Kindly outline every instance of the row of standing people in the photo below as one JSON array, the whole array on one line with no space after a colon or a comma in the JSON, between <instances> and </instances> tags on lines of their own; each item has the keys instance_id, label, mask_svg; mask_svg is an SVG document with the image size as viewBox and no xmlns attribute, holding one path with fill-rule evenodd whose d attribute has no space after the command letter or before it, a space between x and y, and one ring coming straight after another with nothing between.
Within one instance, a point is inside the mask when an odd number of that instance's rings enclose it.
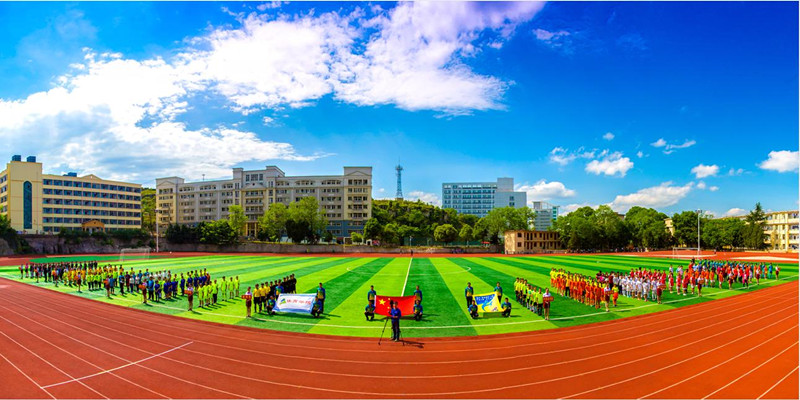
<instances>
[{"instance_id":1,"label":"row of standing people","mask_svg":"<svg viewBox=\"0 0 800 400\"><path fill-rule=\"evenodd\" d=\"M527 281L527 279L518 277L516 278L514 287L515 289L516 300L520 303L527 309L542 317L547 321L550 317L550 309L553 298L549 291L549 288L545 288L544 291L540 288Z\"/></svg>"}]
</instances>

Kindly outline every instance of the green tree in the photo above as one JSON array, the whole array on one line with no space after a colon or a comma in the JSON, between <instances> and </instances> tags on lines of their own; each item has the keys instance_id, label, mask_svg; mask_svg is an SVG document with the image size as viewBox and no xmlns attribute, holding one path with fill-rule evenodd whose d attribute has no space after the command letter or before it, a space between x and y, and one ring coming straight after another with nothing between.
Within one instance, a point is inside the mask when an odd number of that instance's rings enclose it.
<instances>
[{"instance_id":1,"label":"green tree","mask_svg":"<svg viewBox=\"0 0 800 400\"><path fill-rule=\"evenodd\" d=\"M674 214L672 218L676 241L681 245L687 247L693 247L697 246L698 224L698 213L695 211L683 211L683 212ZM701 233L706 220L706 218L700 218L700 225ZM700 246L703 246L702 241Z\"/></svg>"},{"instance_id":2,"label":"green tree","mask_svg":"<svg viewBox=\"0 0 800 400\"><path fill-rule=\"evenodd\" d=\"M521 208L507 207L502 208L496 208L489 211L486 216L477 221L476 228L480 231L486 231L486 235L492 244L496 244L500 243L500 239L507 230L521 230L530 229L530 222L534 216L532 210L526 207Z\"/></svg>"},{"instance_id":3,"label":"green tree","mask_svg":"<svg viewBox=\"0 0 800 400\"><path fill-rule=\"evenodd\" d=\"M763 230L766 226L766 215L760 203L756 203L755 208L745 217L745 226L743 232L743 241L745 247L753 249L762 250L768 246L765 243L766 235Z\"/></svg>"},{"instance_id":4,"label":"green tree","mask_svg":"<svg viewBox=\"0 0 800 400\"><path fill-rule=\"evenodd\" d=\"M436 227L434 234L435 240L439 242L450 243L454 241L458 238L459 233L453 225L448 224L444 224Z\"/></svg>"},{"instance_id":5,"label":"green tree","mask_svg":"<svg viewBox=\"0 0 800 400\"><path fill-rule=\"evenodd\" d=\"M381 237L382 244L398 244L399 235L398 231L399 227L396 223L388 223L384 228Z\"/></svg>"},{"instance_id":6,"label":"green tree","mask_svg":"<svg viewBox=\"0 0 800 400\"><path fill-rule=\"evenodd\" d=\"M294 242L298 243L303 240L298 241L294 240L302 233L304 239L311 243L316 243L321 237L328 223L325 213L319 209L319 205L318 200L314 197L304 197L299 201L291 203L288 209L288 219L286 226L288 234L289 229L289 225L288 221L292 221L292 229L295 235L289 234Z\"/></svg>"},{"instance_id":7,"label":"green tree","mask_svg":"<svg viewBox=\"0 0 800 400\"><path fill-rule=\"evenodd\" d=\"M383 228L379 221L375 218L371 218L365 223L364 230L364 238L371 240L380 240L383 230Z\"/></svg>"},{"instance_id":8,"label":"green tree","mask_svg":"<svg viewBox=\"0 0 800 400\"><path fill-rule=\"evenodd\" d=\"M634 206L626 213L624 222L630 233L630 244L639 248L645 247L650 248L663 248L669 246L671 239L671 235L666 227L665 221L668 217L654 209Z\"/></svg>"},{"instance_id":9,"label":"green tree","mask_svg":"<svg viewBox=\"0 0 800 400\"><path fill-rule=\"evenodd\" d=\"M238 235L244 235L245 228L247 221L243 208L239 205L231 205L228 210L229 213L227 221L233 231Z\"/></svg>"},{"instance_id":10,"label":"green tree","mask_svg":"<svg viewBox=\"0 0 800 400\"><path fill-rule=\"evenodd\" d=\"M356 232L352 232L351 235L351 242L354 244L359 244L363 242L365 240L364 239L363 235Z\"/></svg>"},{"instance_id":11,"label":"green tree","mask_svg":"<svg viewBox=\"0 0 800 400\"><path fill-rule=\"evenodd\" d=\"M229 222L225 220L219 220L204 224L201 227L201 237L200 242L205 244L228 245L237 245L239 236Z\"/></svg>"},{"instance_id":12,"label":"green tree","mask_svg":"<svg viewBox=\"0 0 800 400\"><path fill-rule=\"evenodd\" d=\"M322 240L326 242L326 243L330 243L334 241L334 239L333 235L330 231L326 230L324 230L324 232L322 235Z\"/></svg>"},{"instance_id":13,"label":"green tree","mask_svg":"<svg viewBox=\"0 0 800 400\"><path fill-rule=\"evenodd\" d=\"M155 232L155 218L156 190L151 188L143 188L141 192L141 225L143 229L149 232Z\"/></svg>"},{"instance_id":14,"label":"green tree","mask_svg":"<svg viewBox=\"0 0 800 400\"><path fill-rule=\"evenodd\" d=\"M461 241L467 242L471 240L472 240L473 235L473 231L470 225L464 224L459 233L459 237Z\"/></svg>"},{"instance_id":15,"label":"green tree","mask_svg":"<svg viewBox=\"0 0 800 400\"><path fill-rule=\"evenodd\" d=\"M289 217L288 208L282 203L273 203L258 220L259 234L259 239L266 240L279 241L286 229L286 223Z\"/></svg>"}]
</instances>

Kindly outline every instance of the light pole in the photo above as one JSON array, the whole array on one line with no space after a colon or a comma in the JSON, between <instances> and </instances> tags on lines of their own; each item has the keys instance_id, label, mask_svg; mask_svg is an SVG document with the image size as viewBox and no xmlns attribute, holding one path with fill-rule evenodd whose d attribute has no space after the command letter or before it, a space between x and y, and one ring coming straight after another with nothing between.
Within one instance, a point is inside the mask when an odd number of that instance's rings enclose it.
<instances>
[{"instance_id":1,"label":"light pole","mask_svg":"<svg viewBox=\"0 0 800 400\"><path fill-rule=\"evenodd\" d=\"M702 210L698 209L697 210L697 248L698 258L700 255L700 214Z\"/></svg>"},{"instance_id":2,"label":"light pole","mask_svg":"<svg viewBox=\"0 0 800 400\"><path fill-rule=\"evenodd\" d=\"M160 209L156 208L154 209L155 215L156 235L156 253L160 252L159 251L159 223L158 218L159 210Z\"/></svg>"}]
</instances>

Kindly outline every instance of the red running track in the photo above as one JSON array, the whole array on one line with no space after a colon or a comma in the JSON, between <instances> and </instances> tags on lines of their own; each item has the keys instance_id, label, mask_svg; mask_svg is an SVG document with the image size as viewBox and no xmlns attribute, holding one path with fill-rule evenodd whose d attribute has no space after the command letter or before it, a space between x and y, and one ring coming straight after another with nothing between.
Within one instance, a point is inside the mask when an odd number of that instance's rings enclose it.
<instances>
[{"instance_id":1,"label":"red running track","mask_svg":"<svg viewBox=\"0 0 800 400\"><path fill-rule=\"evenodd\" d=\"M405 343L384 342L379 346L376 339L335 337L273 331L209 323L110 305L0 278L0 398L490 398L798 398L798 281L741 295L664 312L572 328L494 336L416 339Z\"/></svg>"}]
</instances>

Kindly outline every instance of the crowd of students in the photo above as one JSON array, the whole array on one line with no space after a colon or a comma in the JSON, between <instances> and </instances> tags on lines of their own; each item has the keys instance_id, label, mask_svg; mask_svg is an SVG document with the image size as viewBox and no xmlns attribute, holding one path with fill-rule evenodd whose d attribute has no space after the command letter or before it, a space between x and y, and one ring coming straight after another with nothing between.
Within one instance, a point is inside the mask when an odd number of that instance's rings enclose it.
<instances>
[{"instance_id":1,"label":"crowd of students","mask_svg":"<svg viewBox=\"0 0 800 400\"><path fill-rule=\"evenodd\" d=\"M541 288L536 286L527 281L527 279L518 277L515 281L515 288L516 300L527 309L532 312L549 320L550 303L552 302L552 296L549 291L549 288L545 288L543 292Z\"/></svg>"},{"instance_id":2,"label":"crowd of students","mask_svg":"<svg viewBox=\"0 0 800 400\"><path fill-rule=\"evenodd\" d=\"M265 312L269 315L274 315L274 309L278 296L283 293L296 293L296 277L292 274L283 278L273 281L266 281L260 284L256 283L253 289L248 288L248 292L252 295L252 299L256 313L261 313ZM318 290L317 299L321 299L324 305L325 290L320 282L320 286Z\"/></svg>"}]
</instances>

